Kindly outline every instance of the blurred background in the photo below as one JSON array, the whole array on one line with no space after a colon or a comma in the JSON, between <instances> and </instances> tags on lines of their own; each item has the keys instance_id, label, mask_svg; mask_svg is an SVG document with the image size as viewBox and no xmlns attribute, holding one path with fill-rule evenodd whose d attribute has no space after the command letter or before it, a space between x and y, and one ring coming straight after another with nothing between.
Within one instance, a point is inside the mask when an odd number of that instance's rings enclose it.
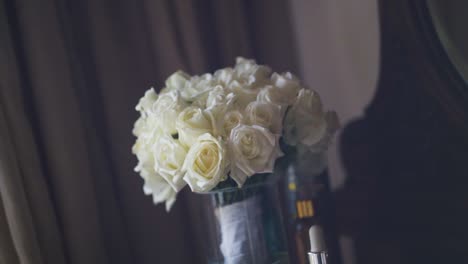
<instances>
[{"instance_id":1,"label":"blurred background","mask_svg":"<svg viewBox=\"0 0 468 264\"><path fill-rule=\"evenodd\" d=\"M446 87L443 82L429 81L438 72L429 70L424 72L410 68L430 57L421 51L425 42L411 42L408 16L398 14L411 9L403 4L385 4L370 0L347 1L343 0L169 1L52 0L48 1L16 0L0 0L0 263L201 263L196 248L195 233L207 227L190 225L192 194L184 193L170 213L166 213L163 206L155 206L142 191L142 180L133 170L137 160L130 151L135 139L130 132L138 115L134 108L139 99L149 87L161 89L167 76L180 69L192 74L200 74L233 65L237 56L243 56L271 66L274 71L290 71L299 76L307 86L319 92L327 108L337 110L343 125L328 153L330 185L336 194L337 228L344 263L386 263L419 260L408 252L430 252L431 247L422 243L416 251L409 245L431 237L414 235L413 230L438 230L456 215L459 229L437 232L441 244L447 235L456 242L460 255L466 257L462 249L465 229L459 227L466 216L466 195L457 188L452 199L445 196L453 187L465 184L459 176L466 175L466 138L456 124L442 105L463 105L459 102L439 104L435 98L446 98L438 93L419 90L429 86ZM431 215L429 210L411 215L412 209L427 202L440 205L455 200L451 209L444 212L445 220L421 226L417 222ZM389 220L396 216L399 207L413 225L401 225L400 233L380 233L379 228L402 224ZM438 186L442 199L433 199L431 189L420 190L417 186L427 180L434 186ZM405 193L409 185L416 195L390 198L382 192ZM446 185L438 185L446 167L451 167ZM390 216L380 213L389 201L394 201ZM453 119L466 121L462 106ZM363 188L348 188L348 182L363 182ZM391 185L377 179L394 179ZM381 258L367 257L367 250ZM370 175L378 180L367 180L362 175ZM442 260L439 255L430 260ZM416 80L427 79L424 84Z\"/></svg>"}]
</instances>

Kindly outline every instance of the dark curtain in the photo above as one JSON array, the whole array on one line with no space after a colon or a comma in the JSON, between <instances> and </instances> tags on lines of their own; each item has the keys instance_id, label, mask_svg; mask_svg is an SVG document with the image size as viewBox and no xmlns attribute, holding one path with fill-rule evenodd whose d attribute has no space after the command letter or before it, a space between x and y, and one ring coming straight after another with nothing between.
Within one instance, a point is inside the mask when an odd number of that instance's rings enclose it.
<instances>
[{"instance_id":1,"label":"dark curtain","mask_svg":"<svg viewBox=\"0 0 468 264\"><path fill-rule=\"evenodd\" d=\"M0 263L16 264L85 263L198 263L200 257L196 250L201 226L191 222L191 202L194 196L184 193L168 215L162 206L155 207L142 191L142 180L133 171L136 161L130 150L134 140L131 130L138 113L133 109L139 98L151 85L160 90L166 76L180 68L194 75L233 64L237 55L255 58L258 62L271 65L276 71L289 70L296 71L295 50L287 2L282 0L238 1L181 1L50 0L44 1L22 0L0 0L0 255Z\"/></svg>"}]
</instances>

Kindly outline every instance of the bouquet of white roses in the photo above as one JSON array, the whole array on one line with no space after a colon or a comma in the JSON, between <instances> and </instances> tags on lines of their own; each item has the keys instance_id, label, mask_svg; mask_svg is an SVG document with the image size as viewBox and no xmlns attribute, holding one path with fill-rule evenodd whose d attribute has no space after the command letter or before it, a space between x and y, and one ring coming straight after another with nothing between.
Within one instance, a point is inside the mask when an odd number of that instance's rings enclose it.
<instances>
[{"instance_id":1,"label":"bouquet of white roses","mask_svg":"<svg viewBox=\"0 0 468 264\"><path fill-rule=\"evenodd\" d=\"M284 154L281 145L306 147L313 151L322 151L326 149L332 135L338 127L338 120L335 112L323 110L319 95L314 91L304 88L296 77L288 72L281 74L273 73L269 67L257 64L252 60L237 58L235 67L221 69L212 74L206 74L199 76L191 76L181 71L174 73L166 81L165 86L158 95L151 87L143 96L136 107L141 114L135 124L133 132L137 139L132 150L139 160L135 169L144 179L144 192L152 196L155 204L165 202L167 211L171 208L179 191L187 185L195 192L208 192L230 178L236 182L238 187L242 187L246 180L259 174L273 172L275 161Z\"/></svg>"}]
</instances>

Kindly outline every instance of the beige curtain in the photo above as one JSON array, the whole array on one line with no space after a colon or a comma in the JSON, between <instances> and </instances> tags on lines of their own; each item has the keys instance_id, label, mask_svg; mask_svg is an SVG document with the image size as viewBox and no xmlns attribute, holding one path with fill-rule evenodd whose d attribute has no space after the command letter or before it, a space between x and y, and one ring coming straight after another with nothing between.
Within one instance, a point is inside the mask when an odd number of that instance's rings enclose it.
<instances>
[{"instance_id":1,"label":"beige curtain","mask_svg":"<svg viewBox=\"0 0 468 264\"><path fill-rule=\"evenodd\" d=\"M129 151L134 140L131 130L137 115L133 106L150 85L160 89L167 75L180 68L194 74L233 64L237 55L252 57L279 70L289 69L296 71L294 42L290 27L287 3L281 0L265 1L179 1L51 0L45 1L23 0L0 0L0 141L0 263L10 264L91 263L199 263L200 257L194 249L198 244L196 234L204 233L202 228L190 226L190 200L185 193L168 215L162 207L155 207L142 191L142 181L133 171L136 161Z\"/></svg>"}]
</instances>

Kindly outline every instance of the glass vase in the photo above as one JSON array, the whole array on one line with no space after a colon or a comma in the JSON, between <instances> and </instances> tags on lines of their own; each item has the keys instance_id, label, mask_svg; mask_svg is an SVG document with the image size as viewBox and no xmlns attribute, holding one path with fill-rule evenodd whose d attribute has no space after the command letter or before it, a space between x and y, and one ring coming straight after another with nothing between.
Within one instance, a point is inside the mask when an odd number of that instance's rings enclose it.
<instances>
[{"instance_id":1,"label":"glass vase","mask_svg":"<svg viewBox=\"0 0 468 264\"><path fill-rule=\"evenodd\" d=\"M204 233L209 235L205 246L206 263L252 264L289 263L287 250L286 237L284 232L276 180L273 179L273 175L254 175L256 182L248 181L242 188L234 187L222 187L209 193L202 195L204 214L204 222L209 224L210 228Z\"/></svg>"}]
</instances>

